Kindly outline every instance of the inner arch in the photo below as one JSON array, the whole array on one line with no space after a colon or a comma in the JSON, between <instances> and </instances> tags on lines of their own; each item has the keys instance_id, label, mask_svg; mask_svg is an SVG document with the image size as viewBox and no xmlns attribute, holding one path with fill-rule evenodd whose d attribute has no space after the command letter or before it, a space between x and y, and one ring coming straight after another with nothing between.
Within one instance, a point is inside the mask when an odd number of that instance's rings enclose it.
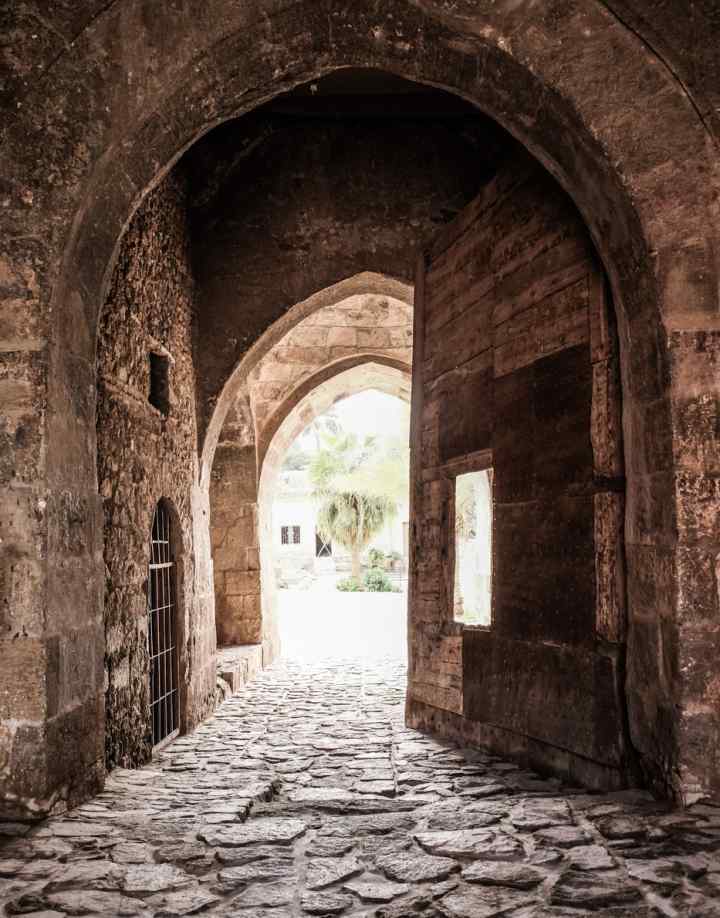
<instances>
[{"instance_id":1,"label":"inner arch","mask_svg":"<svg viewBox=\"0 0 720 918\"><path fill-rule=\"evenodd\" d=\"M373 389L396 397L410 403L410 372L408 366L394 365L375 357L359 357L352 367L325 374L321 378L308 382L305 392L294 405L283 410L284 417L276 427L262 461L258 493L260 558L262 587L263 640L280 649L277 616L277 599L272 531L272 502L277 490L278 478L287 449L312 420L321 416L334 404L354 394Z\"/></svg>"},{"instance_id":2,"label":"inner arch","mask_svg":"<svg viewBox=\"0 0 720 918\"><path fill-rule=\"evenodd\" d=\"M362 297L383 298L401 308L411 309L413 298L412 285L401 280L375 272L368 271L359 273L320 290L288 309L280 319L273 323L242 357L224 386L212 413L202 447L200 470L200 484L206 486L221 430L234 401L247 379L257 372L264 358L277 346L282 346L283 339L289 345L289 338L294 328L320 310L354 303L362 310Z\"/></svg>"}]
</instances>

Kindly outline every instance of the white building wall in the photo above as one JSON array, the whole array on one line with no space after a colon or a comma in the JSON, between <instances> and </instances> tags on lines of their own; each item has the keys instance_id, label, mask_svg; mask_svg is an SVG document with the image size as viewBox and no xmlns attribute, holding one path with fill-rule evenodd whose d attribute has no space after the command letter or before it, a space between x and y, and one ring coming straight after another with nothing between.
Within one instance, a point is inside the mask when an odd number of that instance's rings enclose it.
<instances>
[{"instance_id":1,"label":"white building wall","mask_svg":"<svg viewBox=\"0 0 720 918\"><path fill-rule=\"evenodd\" d=\"M332 571L337 567L341 571L350 570L350 553L340 545L332 544L332 559L317 559L315 538L317 512L315 503L310 494L310 487L304 472L285 472L281 479L283 488L272 504L272 538L274 567L278 573L291 574L302 569L317 573ZM373 540L368 548L375 547L387 553L393 551L398 552L406 562L406 549L404 533L409 517L409 506L407 502L400 505L396 516L386 522L382 530ZM283 526L299 526L301 530L301 540L299 544L282 545L281 533Z\"/></svg>"},{"instance_id":2,"label":"white building wall","mask_svg":"<svg viewBox=\"0 0 720 918\"><path fill-rule=\"evenodd\" d=\"M273 529L272 538L275 565L286 566L295 569L306 567L311 571L315 556L315 507L310 499L285 499L281 498L273 501L272 522ZM290 534L292 538L292 526L300 526L300 543L283 545L281 536L284 525L290 527Z\"/></svg>"}]
</instances>

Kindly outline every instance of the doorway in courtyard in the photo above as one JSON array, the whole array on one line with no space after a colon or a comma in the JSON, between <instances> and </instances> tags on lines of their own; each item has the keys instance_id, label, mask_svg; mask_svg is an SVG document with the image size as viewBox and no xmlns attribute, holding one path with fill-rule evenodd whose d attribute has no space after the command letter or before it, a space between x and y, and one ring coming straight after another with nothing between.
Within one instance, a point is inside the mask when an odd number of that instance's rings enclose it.
<instances>
[{"instance_id":1,"label":"doorway in courtyard","mask_svg":"<svg viewBox=\"0 0 720 918\"><path fill-rule=\"evenodd\" d=\"M271 507L270 534L263 563L271 566L275 581L281 653L286 660L379 659L405 660L406 650L409 494L409 405L401 398L376 389L364 389L339 400L308 423L286 450L277 478Z\"/></svg>"}]
</instances>

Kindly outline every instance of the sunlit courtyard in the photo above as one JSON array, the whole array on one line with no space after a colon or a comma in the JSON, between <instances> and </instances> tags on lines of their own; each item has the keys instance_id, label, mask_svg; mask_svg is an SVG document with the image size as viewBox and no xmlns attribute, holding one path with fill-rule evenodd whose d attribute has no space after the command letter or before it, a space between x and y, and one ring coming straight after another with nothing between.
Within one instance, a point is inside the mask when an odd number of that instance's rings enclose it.
<instances>
[{"instance_id":1,"label":"sunlit courtyard","mask_svg":"<svg viewBox=\"0 0 720 918\"><path fill-rule=\"evenodd\" d=\"M334 577L320 579L312 588L306 590L290 589L278 591L278 607L282 654L285 659L297 661L317 661L337 659L349 659L373 661L384 660L406 661L407 605L407 593L345 593L335 589Z\"/></svg>"},{"instance_id":2,"label":"sunlit courtyard","mask_svg":"<svg viewBox=\"0 0 720 918\"><path fill-rule=\"evenodd\" d=\"M409 409L406 400L369 387L340 398L316 415L287 447L277 480L265 564L271 567L282 657L291 661L406 661L408 540L408 445Z\"/></svg>"}]
</instances>

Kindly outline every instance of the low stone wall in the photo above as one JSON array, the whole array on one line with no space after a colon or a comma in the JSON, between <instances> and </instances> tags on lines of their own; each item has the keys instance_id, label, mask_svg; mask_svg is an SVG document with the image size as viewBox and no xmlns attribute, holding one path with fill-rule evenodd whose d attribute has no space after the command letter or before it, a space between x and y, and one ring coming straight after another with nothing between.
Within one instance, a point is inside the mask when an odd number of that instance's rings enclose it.
<instances>
[{"instance_id":1,"label":"low stone wall","mask_svg":"<svg viewBox=\"0 0 720 918\"><path fill-rule=\"evenodd\" d=\"M247 645L243 646L227 646L219 649L216 658L218 684L223 700L239 692L246 685L254 679L263 668L263 654L261 645Z\"/></svg>"}]
</instances>

